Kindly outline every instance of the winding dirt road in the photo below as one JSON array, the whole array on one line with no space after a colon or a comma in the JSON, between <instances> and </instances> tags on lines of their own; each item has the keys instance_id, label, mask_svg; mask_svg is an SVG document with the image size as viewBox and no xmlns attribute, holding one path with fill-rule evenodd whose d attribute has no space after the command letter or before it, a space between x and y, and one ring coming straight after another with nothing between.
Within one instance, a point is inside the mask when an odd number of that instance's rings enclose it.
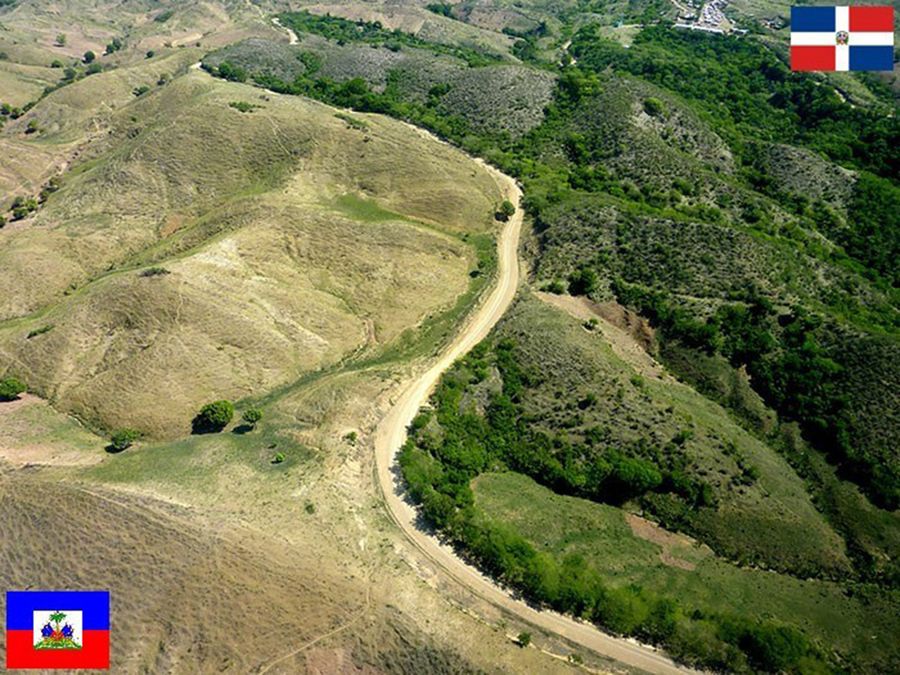
<instances>
[{"instance_id":1,"label":"winding dirt road","mask_svg":"<svg viewBox=\"0 0 900 675\"><path fill-rule=\"evenodd\" d=\"M485 300L476 309L460 333L429 368L406 386L376 430L374 439L377 477L390 515L412 544L454 579L482 598L545 631L556 634L593 652L604 655L624 664L650 672L667 674L696 672L678 666L653 648L603 633L589 623L578 621L551 611L539 611L514 597L458 557L452 549L417 527L417 512L405 499L405 491L397 471L396 454L406 438L407 428L418 411L427 401L443 372L485 338L511 304L519 283L518 246L523 214L519 208L521 192L513 179L482 163L495 178L508 199L517 207L516 213L504 227L498 240L498 270L496 283Z\"/></svg>"}]
</instances>

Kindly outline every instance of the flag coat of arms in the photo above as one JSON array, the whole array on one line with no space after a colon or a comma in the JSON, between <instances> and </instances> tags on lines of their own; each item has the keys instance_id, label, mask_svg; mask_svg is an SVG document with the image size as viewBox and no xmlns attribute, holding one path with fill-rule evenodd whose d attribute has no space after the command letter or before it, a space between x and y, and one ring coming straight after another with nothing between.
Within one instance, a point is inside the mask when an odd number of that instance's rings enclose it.
<instances>
[{"instance_id":1,"label":"flag coat of arms","mask_svg":"<svg viewBox=\"0 0 900 675\"><path fill-rule=\"evenodd\" d=\"M110 660L110 596L108 591L8 591L6 597L6 669L108 669Z\"/></svg>"},{"instance_id":2,"label":"flag coat of arms","mask_svg":"<svg viewBox=\"0 0 900 675\"><path fill-rule=\"evenodd\" d=\"M791 8L791 68L795 71L852 71L893 70L894 20L892 6L803 6Z\"/></svg>"}]
</instances>

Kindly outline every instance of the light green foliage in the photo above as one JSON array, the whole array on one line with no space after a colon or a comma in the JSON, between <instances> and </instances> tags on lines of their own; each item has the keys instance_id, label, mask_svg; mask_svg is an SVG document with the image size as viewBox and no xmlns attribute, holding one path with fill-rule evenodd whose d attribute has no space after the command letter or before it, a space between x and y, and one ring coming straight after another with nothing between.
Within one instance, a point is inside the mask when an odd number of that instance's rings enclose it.
<instances>
[{"instance_id":1,"label":"light green foliage","mask_svg":"<svg viewBox=\"0 0 900 675\"><path fill-rule=\"evenodd\" d=\"M7 377L0 380L0 401L11 401L17 399L20 395L26 391L26 385L21 381L14 377Z\"/></svg>"},{"instance_id":2,"label":"light green foliage","mask_svg":"<svg viewBox=\"0 0 900 675\"><path fill-rule=\"evenodd\" d=\"M110 438L110 446L114 452L120 452L130 447L140 436L140 432L133 429L126 428L115 431Z\"/></svg>"}]
</instances>

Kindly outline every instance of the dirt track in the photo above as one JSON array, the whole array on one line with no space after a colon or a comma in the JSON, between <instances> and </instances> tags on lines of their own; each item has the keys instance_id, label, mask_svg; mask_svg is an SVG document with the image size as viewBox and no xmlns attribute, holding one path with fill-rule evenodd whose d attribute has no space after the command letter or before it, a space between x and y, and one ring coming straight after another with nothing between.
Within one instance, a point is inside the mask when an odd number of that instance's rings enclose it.
<instances>
[{"instance_id":1,"label":"dirt track","mask_svg":"<svg viewBox=\"0 0 900 675\"><path fill-rule=\"evenodd\" d=\"M653 648L605 634L589 624L549 611L538 611L512 596L458 557L451 549L417 527L417 512L405 499L405 492L396 470L395 456L406 437L406 429L420 408L428 399L443 372L485 338L512 302L519 283L518 243L522 222L522 212L519 208L504 228L498 240L498 271L496 283L483 303L478 306L461 332L430 367L405 387L377 428L375 434L376 472L390 515L412 544L453 578L484 599L541 629L561 636L583 647L631 666L655 673L683 673L692 671L678 666ZM512 203L519 207L521 192L513 179L487 166Z\"/></svg>"}]
</instances>

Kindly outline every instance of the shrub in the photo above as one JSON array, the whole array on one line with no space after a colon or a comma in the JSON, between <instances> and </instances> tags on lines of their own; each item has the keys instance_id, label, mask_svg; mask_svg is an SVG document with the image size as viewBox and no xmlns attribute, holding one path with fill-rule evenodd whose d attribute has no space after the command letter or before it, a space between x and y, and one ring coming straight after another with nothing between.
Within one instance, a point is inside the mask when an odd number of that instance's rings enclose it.
<instances>
[{"instance_id":1,"label":"shrub","mask_svg":"<svg viewBox=\"0 0 900 675\"><path fill-rule=\"evenodd\" d=\"M261 420L262 416L262 412L257 408L251 408L243 412L242 417L242 421L252 428L255 428L256 424Z\"/></svg>"},{"instance_id":2,"label":"shrub","mask_svg":"<svg viewBox=\"0 0 900 675\"><path fill-rule=\"evenodd\" d=\"M593 269L587 268L583 268L569 276L569 292L573 295L589 295L598 289L598 275Z\"/></svg>"},{"instance_id":3,"label":"shrub","mask_svg":"<svg viewBox=\"0 0 900 675\"><path fill-rule=\"evenodd\" d=\"M517 635L517 640L518 644L522 647L527 647L531 642L531 634L527 632L520 632L518 636Z\"/></svg>"},{"instance_id":4,"label":"shrub","mask_svg":"<svg viewBox=\"0 0 900 675\"><path fill-rule=\"evenodd\" d=\"M67 42L67 36L61 33L56 36L55 44L60 47L65 46Z\"/></svg>"},{"instance_id":5,"label":"shrub","mask_svg":"<svg viewBox=\"0 0 900 675\"><path fill-rule=\"evenodd\" d=\"M663 103L657 98L650 97L644 100L644 111L651 116L657 116L661 114L663 110Z\"/></svg>"},{"instance_id":6,"label":"shrub","mask_svg":"<svg viewBox=\"0 0 900 675\"><path fill-rule=\"evenodd\" d=\"M285 462L285 456L283 452L279 452L274 455L272 460L272 464L279 464ZM307 511L310 512L308 508L307 507Z\"/></svg>"},{"instance_id":7,"label":"shrub","mask_svg":"<svg viewBox=\"0 0 900 675\"><path fill-rule=\"evenodd\" d=\"M40 335L47 333L53 329L53 324L48 324L35 329L31 330L27 335L26 339L31 339Z\"/></svg>"},{"instance_id":8,"label":"shrub","mask_svg":"<svg viewBox=\"0 0 900 675\"><path fill-rule=\"evenodd\" d=\"M154 266L141 271L139 274L140 277L147 277L164 276L170 274L169 270L165 268L157 266Z\"/></svg>"},{"instance_id":9,"label":"shrub","mask_svg":"<svg viewBox=\"0 0 900 675\"><path fill-rule=\"evenodd\" d=\"M38 123L36 119L32 119L27 123L25 134L32 134L38 131L39 127Z\"/></svg>"},{"instance_id":10,"label":"shrub","mask_svg":"<svg viewBox=\"0 0 900 675\"><path fill-rule=\"evenodd\" d=\"M123 45L121 41L117 38L114 38L111 42L106 45L105 55L109 55L121 49Z\"/></svg>"},{"instance_id":11,"label":"shrub","mask_svg":"<svg viewBox=\"0 0 900 675\"><path fill-rule=\"evenodd\" d=\"M21 393L26 392L26 385L19 380L13 377L7 377L0 381L0 401L12 401L17 399Z\"/></svg>"},{"instance_id":12,"label":"shrub","mask_svg":"<svg viewBox=\"0 0 900 675\"><path fill-rule=\"evenodd\" d=\"M508 200L504 200L501 204L496 214L497 219L505 222L516 213L516 207Z\"/></svg>"},{"instance_id":13,"label":"shrub","mask_svg":"<svg viewBox=\"0 0 900 675\"><path fill-rule=\"evenodd\" d=\"M566 289L565 284L561 280L555 279L548 283L544 286L544 290L550 293L558 295L565 293Z\"/></svg>"},{"instance_id":14,"label":"shrub","mask_svg":"<svg viewBox=\"0 0 900 675\"><path fill-rule=\"evenodd\" d=\"M124 428L113 433L110 439L110 448L116 452L120 452L130 447L140 436L140 432L134 429Z\"/></svg>"},{"instance_id":15,"label":"shrub","mask_svg":"<svg viewBox=\"0 0 900 675\"><path fill-rule=\"evenodd\" d=\"M229 103L229 107L233 108L243 113L247 113L251 112L255 109L260 107L262 107L248 102L242 101L234 101Z\"/></svg>"},{"instance_id":16,"label":"shrub","mask_svg":"<svg viewBox=\"0 0 900 675\"><path fill-rule=\"evenodd\" d=\"M235 66L225 60L219 66L216 72L218 76L230 81L241 82L245 82L248 76L247 72L241 67Z\"/></svg>"},{"instance_id":17,"label":"shrub","mask_svg":"<svg viewBox=\"0 0 900 675\"><path fill-rule=\"evenodd\" d=\"M83 58L83 62L86 64L90 64L94 62L96 58L96 54L92 51L89 50L84 53Z\"/></svg>"},{"instance_id":18,"label":"shrub","mask_svg":"<svg viewBox=\"0 0 900 675\"><path fill-rule=\"evenodd\" d=\"M63 68L64 66L63 62L58 59L55 59L51 62L50 67L53 68Z\"/></svg>"},{"instance_id":19,"label":"shrub","mask_svg":"<svg viewBox=\"0 0 900 675\"><path fill-rule=\"evenodd\" d=\"M203 406L198 414L192 422L193 432L198 434L219 432L227 426L232 420L234 413L234 406L230 401L224 400L219 400Z\"/></svg>"},{"instance_id":20,"label":"shrub","mask_svg":"<svg viewBox=\"0 0 900 675\"><path fill-rule=\"evenodd\" d=\"M134 96L139 97L145 94L150 91L150 87L147 85L142 85L135 88L132 92Z\"/></svg>"}]
</instances>

